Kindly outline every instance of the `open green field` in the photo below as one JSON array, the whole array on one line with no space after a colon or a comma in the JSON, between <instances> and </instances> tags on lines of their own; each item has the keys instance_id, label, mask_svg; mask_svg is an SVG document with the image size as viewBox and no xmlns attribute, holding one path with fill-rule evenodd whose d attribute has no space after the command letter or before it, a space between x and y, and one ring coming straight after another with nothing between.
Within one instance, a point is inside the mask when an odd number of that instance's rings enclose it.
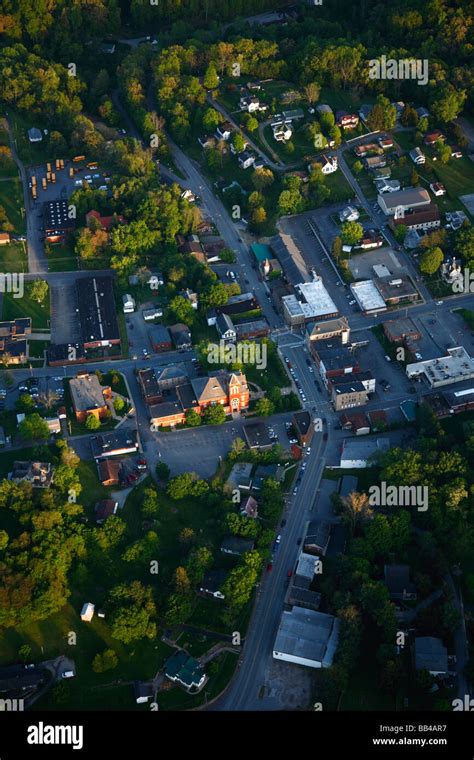
<instances>
[{"instance_id":1,"label":"open green field","mask_svg":"<svg viewBox=\"0 0 474 760\"><path fill-rule=\"evenodd\" d=\"M23 217L20 209L23 209L23 193L20 179L17 177L5 178L0 179L0 205L4 207L9 220L13 226L16 233L24 233L26 228L24 215Z\"/></svg>"},{"instance_id":2,"label":"open green field","mask_svg":"<svg viewBox=\"0 0 474 760\"><path fill-rule=\"evenodd\" d=\"M74 254L70 246L66 244L57 243L49 245L49 249L47 252L48 270L52 272L71 271L78 271L78 259Z\"/></svg>"},{"instance_id":3,"label":"open green field","mask_svg":"<svg viewBox=\"0 0 474 760\"><path fill-rule=\"evenodd\" d=\"M36 165L51 160L46 140L44 136L42 141L37 143L30 143L28 139L28 129L34 126L42 130L42 125L36 122L33 124L28 118L16 113L9 109L9 116L12 123L15 142L19 157L27 165Z\"/></svg>"},{"instance_id":4,"label":"open green field","mask_svg":"<svg viewBox=\"0 0 474 760\"><path fill-rule=\"evenodd\" d=\"M49 328L50 312L50 303L49 292L44 302L40 304L32 300L29 294L29 283L25 283L25 291L22 298L14 298L13 294L9 293L4 294L3 299L2 320L12 320L19 317L32 317L32 329Z\"/></svg>"},{"instance_id":5,"label":"open green field","mask_svg":"<svg viewBox=\"0 0 474 760\"><path fill-rule=\"evenodd\" d=\"M5 273L10 272L26 273L28 269L27 255L26 252L25 243L22 242L18 243L11 243L0 246L0 270Z\"/></svg>"}]
</instances>

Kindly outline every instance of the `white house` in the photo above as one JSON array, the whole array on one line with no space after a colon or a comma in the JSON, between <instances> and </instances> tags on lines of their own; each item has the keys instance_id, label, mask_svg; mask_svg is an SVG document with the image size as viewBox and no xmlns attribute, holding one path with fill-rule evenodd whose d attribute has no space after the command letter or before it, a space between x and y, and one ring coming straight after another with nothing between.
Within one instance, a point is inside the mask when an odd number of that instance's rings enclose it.
<instances>
[{"instance_id":1,"label":"white house","mask_svg":"<svg viewBox=\"0 0 474 760\"><path fill-rule=\"evenodd\" d=\"M331 667L338 644L340 623L336 617L310 609L293 606L291 610L283 612L273 649L273 658L316 669Z\"/></svg>"},{"instance_id":2,"label":"white house","mask_svg":"<svg viewBox=\"0 0 474 760\"><path fill-rule=\"evenodd\" d=\"M222 340L232 342L236 341L236 331L234 327L233 323L230 317L226 314L219 314L216 319L216 327L219 334Z\"/></svg>"},{"instance_id":3,"label":"white house","mask_svg":"<svg viewBox=\"0 0 474 760\"><path fill-rule=\"evenodd\" d=\"M247 96L241 96L239 103L240 109L252 113L260 110L260 102L258 97L254 96Z\"/></svg>"},{"instance_id":4,"label":"white house","mask_svg":"<svg viewBox=\"0 0 474 760\"><path fill-rule=\"evenodd\" d=\"M123 311L125 314L129 313L133 313L135 310L135 302L133 298L130 294L126 294L122 296L123 306Z\"/></svg>"},{"instance_id":5,"label":"white house","mask_svg":"<svg viewBox=\"0 0 474 760\"><path fill-rule=\"evenodd\" d=\"M142 312L143 318L146 321L153 321L154 319L162 317L163 313L162 309L156 308L150 308L152 309L147 309Z\"/></svg>"},{"instance_id":6,"label":"white house","mask_svg":"<svg viewBox=\"0 0 474 760\"><path fill-rule=\"evenodd\" d=\"M342 210L339 214L339 218L341 222L353 221L357 221L359 219L360 215L359 211L353 206L348 206Z\"/></svg>"},{"instance_id":7,"label":"white house","mask_svg":"<svg viewBox=\"0 0 474 760\"><path fill-rule=\"evenodd\" d=\"M247 151L245 151L238 156L238 162L242 169L247 169L255 163L255 156Z\"/></svg>"},{"instance_id":8,"label":"white house","mask_svg":"<svg viewBox=\"0 0 474 760\"><path fill-rule=\"evenodd\" d=\"M41 130L38 129L34 127L33 127L28 130L28 138L31 144L32 143L42 141L42 135Z\"/></svg>"},{"instance_id":9,"label":"white house","mask_svg":"<svg viewBox=\"0 0 474 760\"><path fill-rule=\"evenodd\" d=\"M415 148L409 152L410 159L417 165L425 164L426 160L425 156L419 147Z\"/></svg>"},{"instance_id":10,"label":"white house","mask_svg":"<svg viewBox=\"0 0 474 760\"><path fill-rule=\"evenodd\" d=\"M437 197L442 196L446 194L446 189L443 184L442 184L438 182L434 182L436 183L431 183L429 187L433 194Z\"/></svg>"},{"instance_id":11,"label":"white house","mask_svg":"<svg viewBox=\"0 0 474 760\"><path fill-rule=\"evenodd\" d=\"M95 609L95 605L89 602L85 602L83 606L81 613L81 620L85 622L91 622L94 615Z\"/></svg>"},{"instance_id":12,"label":"white house","mask_svg":"<svg viewBox=\"0 0 474 760\"><path fill-rule=\"evenodd\" d=\"M290 140L293 132L290 124L285 122L273 125L272 124L273 135L275 140L279 142L285 142Z\"/></svg>"},{"instance_id":13,"label":"white house","mask_svg":"<svg viewBox=\"0 0 474 760\"><path fill-rule=\"evenodd\" d=\"M227 121L217 127L216 132L216 137L220 140L228 141L230 137L233 130L232 124Z\"/></svg>"},{"instance_id":14,"label":"white house","mask_svg":"<svg viewBox=\"0 0 474 760\"><path fill-rule=\"evenodd\" d=\"M338 167L338 160L337 156L328 156L324 155L321 157L322 173L327 175L337 171Z\"/></svg>"}]
</instances>

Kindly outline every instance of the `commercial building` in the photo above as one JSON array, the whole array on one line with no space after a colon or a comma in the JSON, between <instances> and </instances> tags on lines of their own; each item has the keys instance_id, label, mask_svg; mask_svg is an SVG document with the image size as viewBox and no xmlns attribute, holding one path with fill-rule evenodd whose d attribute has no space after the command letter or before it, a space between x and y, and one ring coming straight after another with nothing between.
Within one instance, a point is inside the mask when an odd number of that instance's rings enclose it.
<instances>
[{"instance_id":1,"label":"commercial building","mask_svg":"<svg viewBox=\"0 0 474 760\"><path fill-rule=\"evenodd\" d=\"M379 205L386 215L394 215L398 209L405 212L411 209L421 208L430 205L431 199L428 191L420 187L403 189L398 192L379 194L377 200Z\"/></svg>"},{"instance_id":2,"label":"commercial building","mask_svg":"<svg viewBox=\"0 0 474 760\"><path fill-rule=\"evenodd\" d=\"M331 384L332 389L331 396L331 401L336 412L349 408L365 405L368 401L368 393L364 386L360 381L355 380L351 383L340 384L333 381Z\"/></svg>"},{"instance_id":3,"label":"commercial building","mask_svg":"<svg viewBox=\"0 0 474 760\"><path fill-rule=\"evenodd\" d=\"M348 347L336 341L319 341L312 344L312 353L321 376L326 386L331 378L335 378L342 375L346 375L358 372L360 369L357 359Z\"/></svg>"},{"instance_id":4,"label":"commercial building","mask_svg":"<svg viewBox=\"0 0 474 760\"><path fill-rule=\"evenodd\" d=\"M104 419L107 415L108 409L106 400L112 398L112 392L110 386L101 386L96 374L82 373L70 380L69 385L73 408L76 418L80 422L84 422L88 416L93 416L99 419Z\"/></svg>"},{"instance_id":5,"label":"commercial building","mask_svg":"<svg viewBox=\"0 0 474 760\"><path fill-rule=\"evenodd\" d=\"M350 334L350 328L347 318L344 316L332 320L317 322L308 322L306 325L306 336L309 344L314 341L327 340L337 337L341 339L343 346L349 342Z\"/></svg>"},{"instance_id":6,"label":"commercial building","mask_svg":"<svg viewBox=\"0 0 474 760\"><path fill-rule=\"evenodd\" d=\"M50 242L58 242L63 241L66 235L75 230L75 217L70 215L69 204L67 200L63 199L43 203L43 213L45 237Z\"/></svg>"},{"instance_id":7,"label":"commercial building","mask_svg":"<svg viewBox=\"0 0 474 760\"><path fill-rule=\"evenodd\" d=\"M412 281L408 276L404 275L397 277L390 276L378 277L374 279L375 286L388 307L401 303L413 302L418 300L419 296L418 292Z\"/></svg>"},{"instance_id":8,"label":"commercial building","mask_svg":"<svg viewBox=\"0 0 474 760\"><path fill-rule=\"evenodd\" d=\"M474 359L470 357L466 350L463 346L447 349L447 355L436 359L421 361L406 365L406 373L409 378L423 378L431 388L435 388L467 380L474 378Z\"/></svg>"},{"instance_id":9,"label":"commercial building","mask_svg":"<svg viewBox=\"0 0 474 760\"><path fill-rule=\"evenodd\" d=\"M353 283L350 285L350 289L361 311L367 314L376 314L386 310L386 305L384 300L379 291L372 280L366 280Z\"/></svg>"},{"instance_id":10,"label":"commercial building","mask_svg":"<svg viewBox=\"0 0 474 760\"><path fill-rule=\"evenodd\" d=\"M260 421L252 421L250 422L246 422L243 427L243 431L244 437L250 449L265 450L272 448L273 443L269 436L267 425Z\"/></svg>"},{"instance_id":11,"label":"commercial building","mask_svg":"<svg viewBox=\"0 0 474 760\"><path fill-rule=\"evenodd\" d=\"M237 339L241 341L244 340L259 338L269 336L270 328L266 319L259 319L234 325Z\"/></svg>"},{"instance_id":12,"label":"commercial building","mask_svg":"<svg viewBox=\"0 0 474 760\"><path fill-rule=\"evenodd\" d=\"M332 665L338 643L339 631L339 622L337 618L317 611L295 606L289 612L284 610L273 648L273 658L313 668L326 668Z\"/></svg>"},{"instance_id":13,"label":"commercial building","mask_svg":"<svg viewBox=\"0 0 474 760\"><path fill-rule=\"evenodd\" d=\"M364 468L370 465L373 460L379 455L389 450L390 446L390 440L386 438L368 439L363 440L347 438L343 440L340 462L340 468L353 469Z\"/></svg>"},{"instance_id":14,"label":"commercial building","mask_svg":"<svg viewBox=\"0 0 474 760\"><path fill-rule=\"evenodd\" d=\"M357 381L360 382L368 393L374 393L376 386L376 380L371 371L366 369L365 371L355 371L351 373L342 375L334 376L328 380L328 389L330 393L332 393L333 385L336 384L339 386L345 385L349 385Z\"/></svg>"},{"instance_id":15,"label":"commercial building","mask_svg":"<svg viewBox=\"0 0 474 760\"><path fill-rule=\"evenodd\" d=\"M169 327L169 332L173 341L175 348L179 350L189 350L192 346L192 342L191 333L189 329L184 323L178 323Z\"/></svg>"},{"instance_id":16,"label":"commercial building","mask_svg":"<svg viewBox=\"0 0 474 760\"><path fill-rule=\"evenodd\" d=\"M407 338L415 341L420 340L422 336L415 324L410 318L397 318L399 319L390 320L383 323L383 328L385 336L391 343L403 343Z\"/></svg>"},{"instance_id":17,"label":"commercial building","mask_svg":"<svg viewBox=\"0 0 474 760\"><path fill-rule=\"evenodd\" d=\"M112 281L111 277L93 277L77 278L76 284L77 299L83 346L85 350L101 347L120 346L120 332L117 317Z\"/></svg>"},{"instance_id":18,"label":"commercial building","mask_svg":"<svg viewBox=\"0 0 474 760\"><path fill-rule=\"evenodd\" d=\"M149 334L151 345L154 352L162 352L171 350L173 345L168 328L161 324L157 324L150 329Z\"/></svg>"},{"instance_id":19,"label":"commercial building","mask_svg":"<svg viewBox=\"0 0 474 760\"><path fill-rule=\"evenodd\" d=\"M291 421L299 442L301 445L306 446L312 439L314 431L314 426L310 412L306 411L293 412Z\"/></svg>"},{"instance_id":20,"label":"commercial building","mask_svg":"<svg viewBox=\"0 0 474 760\"><path fill-rule=\"evenodd\" d=\"M112 432L100 434L90 439L92 453L94 458L98 459L127 454L132 453L136 453L139 449L137 431L129 429L118 429Z\"/></svg>"},{"instance_id":21,"label":"commercial building","mask_svg":"<svg viewBox=\"0 0 474 760\"><path fill-rule=\"evenodd\" d=\"M305 283L300 283L295 286L296 295L283 296L282 300L284 317L287 324L292 325L304 324L309 321L321 320L338 316L339 312L334 302L325 287L321 277L316 277L313 281Z\"/></svg>"}]
</instances>

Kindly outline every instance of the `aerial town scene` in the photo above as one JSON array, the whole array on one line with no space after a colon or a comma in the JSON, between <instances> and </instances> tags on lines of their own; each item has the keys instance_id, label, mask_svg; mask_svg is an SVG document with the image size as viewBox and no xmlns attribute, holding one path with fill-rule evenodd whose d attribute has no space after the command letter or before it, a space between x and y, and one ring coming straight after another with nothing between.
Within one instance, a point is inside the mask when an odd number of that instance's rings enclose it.
<instances>
[{"instance_id":1,"label":"aerial town scene","mask_svg":"<svg viewBox=\"0 0 474 760\"><path fill-rule=\"evenodd\" d=\"M474 4L466 0L415 1L279 0L7 0L0 7L0 701L1 711L68 713L72 711L194 712L453 712L473 710L474 651Z\"/></svg>"}]
</instances>

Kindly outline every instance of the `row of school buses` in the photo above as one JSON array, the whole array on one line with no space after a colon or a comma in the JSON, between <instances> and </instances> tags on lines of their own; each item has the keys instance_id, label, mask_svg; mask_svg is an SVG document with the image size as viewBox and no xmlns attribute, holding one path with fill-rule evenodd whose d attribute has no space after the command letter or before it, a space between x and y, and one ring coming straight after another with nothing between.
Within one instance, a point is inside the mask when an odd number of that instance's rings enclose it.
<instances>
[{"instance_id":1,"label":"row of school buses","mask_svg":"<svg viewBox=\"0 0 474 760\"><path fill-rule=\"evenodd\" d=\"M56 172L65 169L64 159L55 159L55 171L52 170L52 162L46 162L46 176L41 178L41 185L43 190L46 190L48 183L56 184ZM31 178L31 191L32 197L35 201L37 198L37 179L34 174ZM85 160L85 156L81 155L79 156L75 156L72 160L73 163L79 163ZM98 162L91 162L86 164L87 168L92 170L98 168ZM75 171L80 171L71 166L69 168L69 177L72 178Z\"/></svg>"}]
</instances>

